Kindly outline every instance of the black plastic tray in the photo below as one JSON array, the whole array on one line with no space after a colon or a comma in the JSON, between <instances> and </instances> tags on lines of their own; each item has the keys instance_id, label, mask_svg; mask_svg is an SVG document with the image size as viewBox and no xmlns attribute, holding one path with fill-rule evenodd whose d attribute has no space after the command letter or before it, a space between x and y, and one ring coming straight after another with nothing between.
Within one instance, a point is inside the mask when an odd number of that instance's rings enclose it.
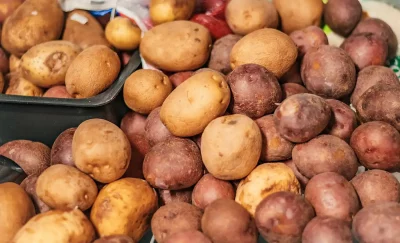
<instances>
[{"instance_id":1,"label":"black plastic tray","mask_svg":"<svg viewBox=\"0 0 400 243\"><path fill-rule=\"evenodd\" d=\"M122 118L128 109L124 103L121 90L126 79L131 73L138 69L141 63L139 52L135 51L129 62L122 71L117 79L112 86L102 93L94 97L85 99L68 99L54 98L30 97L0 94L0 145L12 140L23 139L41 142L49 146L51 146L56 137L63 131L69 128L78 126L82 122L88 119L95 118L100 118L105 119L118 125Z\"/></svg>"}]
</instances>

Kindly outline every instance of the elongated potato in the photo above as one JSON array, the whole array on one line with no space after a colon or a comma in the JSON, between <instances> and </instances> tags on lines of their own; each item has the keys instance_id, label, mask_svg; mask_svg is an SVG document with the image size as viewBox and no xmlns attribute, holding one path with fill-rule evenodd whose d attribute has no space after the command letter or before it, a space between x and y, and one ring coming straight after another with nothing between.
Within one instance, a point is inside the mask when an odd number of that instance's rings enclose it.
<instances>
[{"instance_id":1,"label":"elongated potato","mask_svg":"<svg viewBox=\"0 0 400 243\"><path fill-rule=\"evenodd\" d=\"M141 239L149 227L151 217L157 208L157 194L146 181L134 178L124 178L107 185L100 191L96 200L92 208L90 217L97 231L101 237L120 234L127 235L137 242Z\"/></svg>"},{"instance_id":2,"label":"elongated potato","mask_svg":"<svg viewBox=\"0 0 400 243\"><path fill-rule=\"evenodd\" d=\"M187 137L193 136L201 133L210 121L223 114L226 110L230 101L230 90L223 75L219 72L207 70L194 75L176 88L165 100L161 108L160 115L161 120L172 134L176 136Z\"/></svg>"},{"instance_id":3,"label":"elongated potato","mask_svg":"<svg viewBox=\"0 0 400 243\"><path fill-rule=\"evenodd\" d=\"M67 70L71 63L80 52L81 51L80 47L70 42L64 41L50 41L35 46L28 50L21 58L21 65L22 77L30 81L37 86L46 88L51 86L64 84L65 77Z\"/></svg>"}]
</instances>

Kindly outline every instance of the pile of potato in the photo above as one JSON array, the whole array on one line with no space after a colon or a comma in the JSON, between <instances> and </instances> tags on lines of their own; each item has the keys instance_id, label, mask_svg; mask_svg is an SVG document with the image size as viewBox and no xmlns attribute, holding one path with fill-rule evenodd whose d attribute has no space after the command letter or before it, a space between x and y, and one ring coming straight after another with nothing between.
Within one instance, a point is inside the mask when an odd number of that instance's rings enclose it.
<instances>
[{"instance_id":1,"label":"pile of potato","mask_svg":"<svg viewBox=\"0 0 400 243\"><path fill-rule=\"evenodd\" d=\"M12 183L0 184L0 221L5 223L0 229L0 243L73 242L117 243L138 242L150 227L158 243L256 243L259 235L268 243L352 243L354 237L359 243L380 242L400 242L400 183L392 173L400 170L400 83L394 72L383 65L397 53L397 38L388 24L363 14L359 0L330 0L325 5L319 0L229 0L205 0L196 5L196 1L152 0L150 6L151 18L155 26L142 36L139 48L144 59L159 70L148 69L136 71L127 78L123 90L124 101L131 110L122 120L119 127L105 120L91 119L61 133L50 148L38 142L23 140L12 141L0 146L0 154L14 160L29 176L19 185ZM28 46L19 39L4 42L4 34L9 34L7 24L25 13L24 9L44 0L26 0L4 23L2 41L4 49L15 51L13 55L22 55L18 77L32 85L62 83L64 73L67 92L76 97L90 97L106 89L118 72L111 63L119 63L118 56L110 48L83 36L100 37L94 26L87 32L66 32L76 22L67 22L63 40ZM121 50L136 48L133 39L140 32L119 29L130 24L126 19L117 18L107 24L105 35L112 45ZM55 54L58 72L46 72L35 53L51 54L56 46L65 51ZM346 37L341 47L328 46L328 39L320 27L322 19L335 32ZM40 36L59 36L59 32Z\"/></svg>"}]
</instances>

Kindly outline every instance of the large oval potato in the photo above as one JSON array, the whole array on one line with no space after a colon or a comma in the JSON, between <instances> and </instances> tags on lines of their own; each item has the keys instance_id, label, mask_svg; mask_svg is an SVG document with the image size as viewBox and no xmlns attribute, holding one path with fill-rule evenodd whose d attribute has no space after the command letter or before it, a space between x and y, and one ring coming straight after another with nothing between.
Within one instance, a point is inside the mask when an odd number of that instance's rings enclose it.
<instances>
[{"instance_id":1,"label":"large oval potato","mask_svg":"<svg viewBox=\"0 0 400 243\"><path fill-rule=\"evenodd\" d=\"M65 77L67 70L71 63L80 52L81 51L80 47L70 42L64 41L50 41L35 46L31 48L22 56L20 65L22 74L22 77L28 80L37 86L47 88L51 86L64 84Z\"/></svg>"},{"instance_id":2,"label":"large oval potato","mask_svg":"<svg viewBox=\"0 0 400 243\"><path fill-rule=\"evenodd\" d=\"M140 46L140 51L144 59L147 61L163 70L177 72L197 69L204 65L208 59L211 49L212 40L209 31L204 26L190 21L181 20L166 23L156 26L144 34Z\"/></svg>"},{"instance_id":3,"label":"large oval potato","mask_svg":"<svg viewBox=\"0 0 400 243\"><path fill-rule=\"evenodd\" d=\"M150 186L146 181L134 178L124 178L111 183L102 188L95 201L91 210L90 218L100 236L101 237L119 234L127 235L137 242L141 239L149 227L150 220L158 205L156 192Z\"/></svg>"},{"instance_id":4,"label":"large oval potato","mask_svg":"<svg viewBox=\"0 0 400 243\"><path fill-rule=\"evenodd\" d=\"M16 243L50 242L65 243L77 242L84 243L89 243L93 241L95 236L95 232L93 226L87 217L78 209L67 211L53 210L37 215L32 218L20 229L11 242Z\"/></svg>"},{"instance_id":5,"label":"large oval potato","mask_svg":"<svg viewBox=\"0 0 400 243\"><path fill-rule=\"evenodd\" d=\"M58 1L50 0L25 0L24 3L15 10L12 15L7 18L2 27L1 42L1 46L9 52L17 56L21 56L32 47L36 45L44 42L58 39L60 37L63 26L64 19L64 15L59 5Z\"/></svg>"},{"instance_id":6,"label":"large oval potato","mask_svg":"<svg viewBox=\"0 0 400 243\"><path fill-rule=\"evenodd\" d=\"M27 193L25 192L23 188L18 185L14 183L9 182L0 184L0 219L1 223L0 232L0 243L9 243L14 236L20 229L29 219L35 215L35 209L33 204Z\"/></svg>"},{"instance_id":7,"label":"large oval potato","mask_svg":"<svg viewBox=\"0 0 400 243\"><path fill-rule=\"evenodd\" d=\"M151 0L150 2L149 9L150 17L154 25L158 25L167 22L178 20L186 20L190 18L192 14L195 9L196 4L196 0Z\"/></svg>"},{"instance_id":8,"label":"large oval potato","mask_svg":"<svg viewBox=\"0 0 400 243\"><path fill-rule=\"evenodd\" d=\"M216 178L224 180L232 180L241 179L248 175L256 166L260 157L261 152L262 140L260 130L255 122L245 115L236 114L220 117L209 123L202 135L201 142L201 151L203 162L208 171Z\"/></svg>"},{"instance_id":9,"label":"large oval potato","mask_svg":"<svg viewBox=\"0 0 400 243\"><path fill-rule=\"evenodd\" d=\"M73 137L72 146L73 159L77 168L86 173L96 180L103 183L109 183L118 179L124 174L128 167L131 157L131 147L128 139L121 129L112 123L101 119L90 119L80 124L76 130Z\"/></svg>"},{"instance_id":10,"label":"large oval potato","mask_svg":"<svg viewBox=\"0 0 400 243\"><path fill-rule=\"evenodd\" d=\"M208 124L211 121L225 112L230 102L230 90L223 75L219 72L207 70L194 75L176 88L165 100L161 108L160 115L161 120L172 134L176 136L187 137L193 136L201 133Z\"/></svg>"}]
</instances>

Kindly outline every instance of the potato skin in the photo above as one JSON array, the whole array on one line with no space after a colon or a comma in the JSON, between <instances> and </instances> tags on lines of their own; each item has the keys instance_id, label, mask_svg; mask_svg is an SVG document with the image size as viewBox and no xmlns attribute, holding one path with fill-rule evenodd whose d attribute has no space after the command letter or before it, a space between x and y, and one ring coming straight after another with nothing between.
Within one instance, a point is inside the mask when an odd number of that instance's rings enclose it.
<instances>
[{"instance_id":1,"label":"potato skin","mask_svg":"<svg viewBox=\"0 0 400 243\"><path fill-rule=\"evenodd\" d=\"M293 161L294 160L287 160L289 161L285 161L284 164L291 168L296 177L300 183L301 185L302 190L304 190L309 180L309 179L302 174L301 173L298 169L296 165Z\"/></svg>"},{"instance_id":2,"label":"potato skin","mask_svg":"<svg viewBox=\"0 0 400 243\"><path fill-rule=\"evenodd\" d=\"M172 74L174 75L169 76L170 81L175 89L177 87L193 75L193 72L191 71L186 71L184 72L179 72Z\"/></svg>"},{"instance_id":3,"label":"potato skin","mask_svg":"<svg viewBox=\"0 0 400 243\"><path fill-rule=\"evenodd\" d=\"M315 217L315 213L310 203L304 200L302 196L291 192L277 192L268 196L268 197L261 201L256 210L255 215L255 222L260 233L265 240L269 242L301 242L302 233L308 222Z\"/></svg>"},{"instance_id":4,"label":"potato skin","mask_svg":"<svg viewBox=\"0 0 400 243\"><path fill-rule=\"evenodd\" d=\"M20 57L14 56L16 55L11 54L9 58L9 66L10 72L14 72L18 70L20 66L20 61L21 63Z\"/></svg>"},{"instance_id":5,"label":"potato skin","mask_svg":"<svg viewBox=\"0 0 400 243\"><path fill-rule=\"evenodd\" d=\"M275 76L265 68L257 64L245 64L240 66L239 66L227 76L227 81L232 93L232 97L230 107L230 111L235 114L243 114L253 119L259 118L266 114L273 113L277 106L276 104L282 101L282 91Z\"/></svg>"},{"instance_id":6,"label":"potato skin","mask_svg":"<svg viewBox=\"0 0 400 243\"><path fill-rule=\"evenodd\" d=\"M122 119L120 126L121 130L125 133L130 142L131 146L139 151L141 155L145 155L148 151L150 149L150 145L145 137L145 129L146 117L138 113L131 111L129 111Z\"/></svg>"},{"instance_id":7,"label":"potato skin","mask_svg":"<svg viewBox=\"0 0 400 243\"><path fill-rule=\"evenodd\" d=\"M353 216L357 213L360 208L360 203L355 190L350 182L347 181L346 178L334 172L326 172L317 175L310 179L305 190L305 198L311 203L315 210L317 216L328 216L344 220L349 223L352 221Z\"/></svg>"},{"instance_id":8,"label":"potato skin","mask_svg":"<svg viewBox=\"0 0 400 243\"><path fill-rule=\"evenodd\" d=\"M217 40L213 45L208 66L208 67L212 69L220 72L226 75L230 73L232 69L230 65L230 54L234 45L243 37L238 35L229 34Z\"/></svg>"},{"instance_id":9,"label":"potato skin","mask_svg":"<svg viewBox=\"0 0 400 243\"><path fill-rule=\"evenodd\" d=\"M37 86L25 79L21 77L19 73L14 77L11 77L7 89L6 88L5 94L11 95L30 96L38 97L42 96L44 92L43 89Z\"/></svg>"},{"instance_id":10,"label":"potato skin","mask_svg":"<svg viewBox=\"0 0 400 243\"><path fill-rule=\"evenodd\" d=\"M1 211L0 216L0 220L3 222L0 228L0 243L9 243L14 236L20 229L29 219L35 215L35 209L30 198L23 188L16 184L11 182L8 182L0 184L0 193L1 197L0 204Z\"/></svg>"},{"instance_id":11,"label":"potato skin","mask_svg":"<svg viewBox=\"0 0 400 243\"><path fill-rule=\"evenodd\" d=\"M255 122L245 115L236 114L234 115L222 116L210 122L202 134L201 151L203 162L208 171L215 177L222 180L232 180L241 179L248 175L257 165L261 153L262 139L260 130Z\"/></svg>"},{"instance_id":12,"label":"potato skin","mask_svg":"<svg viewBox=\"0 0 400 243\"><path fill-rule=\"evenodd\" d=\"M303 85L303 82L301 78L300 69L300 62L298 61L296 61L288 71L281 77L279 81L281 84L290 83L295 83L301 85ZM283 87L282 88L283 90Z\"/></svg>"},{"instance_id":13,"label":"potato skin","mask_svg":"<svg viewBox=\"0 0 400 243\"><path fill-rule=\"evenodd\" d=\"M72 152L72 142L74 134L76 130L76 128L69 128L61 133L56 139L53 144L51 150L51 165L59 164L63 164L75 167L75 163L73 159Z\"/></svg>"},{"instance_id":14,"label":"potato skin","mask_svg":"<svg viewBox=\"0 0 400 243\"><path fill-rule=\"evenodd\" d=\"M361 164L370 169L375 169L390 170L400 168L400 133L392 126L384 122L375 121L365 123L358 127L353 133L350 140L350 145L354 150Z\"/></svg>"},{"instance_id":15,"label":"potato skin","mask_svg":"<svg viewBox=\"0 0 400 243\"><path fill-rule=\"evenodd\" d=\"M237 189L235 200L237 202L247 209L252 216L254 216L257 207L263 199L275 192L282 191L286 191L300 194L300 184L293 172L289 167L282 163L266 163L257 166L246 178L241 181Z\"/></svg>"},{"instance_id":16,"label":"potato skin","mask_svg":"<svg viewBox=\"0 0 400 243\"><path fill-rule=\"evenodd\" d=\"M39 142L35 142L27 140L15 140L4 144L0 148L0 154L10 159L19 165L24 171L28 175L40 173L46 169L50 164L50 148L43 144Z\"/></svg>"},{"instance_id":17,"label":"potato skin","mask_svg":"<svg viewBox=\"0 0 400 243\"><path fill-rule=\"evenodd\" d=\"M212 243L210 239L202 233L199 231L191 230L189 231L179 232L172 235L167 238L162 242L165 243L184 243L188 242L195 243Z\"/></svg>"},{"instance_id":18,"label":"potato skin","mask_svg":"<svg viewBox=\"0 0 400 243\"><path fill-rule=\"evenodd\" d=\"M104 183L109 183L118 179L124 174L128 167L131 157L131 148L128 140L125 134L116 126L110 122L100 119L89 119L78 126L73 137L72 146L73 159L77 168L83 172L88 174L97 181Z\"/></svg>"},{"instance_id":19,"label":"potato skin","mask_svg":"<svg viewBox=\"0 0 400 243\"><path fill-rule=\"evenodd\" d=\"M158 205L156 192L146 181L135 178L124 178L113 182L103 187L100 191L95 201L91 210L90 218L94 225L100 237L122 234L131 237L136 243L140 240L149 227L150 220Z\"/></svg>"},{"instance_id":20,"label":"potato skin","mask_svg":"<svg viewBox=\"0 0 400 243\"><path fill-rule=\"evenodd\" d=\"M113 236L108 236L100 238L94 241L93 243L135 243L129 236L123 235L111 235Z\"/></svg>"},{"instance_id":21,"label":"potato skin","mask_svg":"<svg viewBox=\"0 0 400 243\"><path fill-rule=\"evenodd\" d=\"M356 239L360 242L370 243L377 242L395 242L399 239L400 235L400 230L399 232L398 227L400 220L400 204L396 202L388 202L381 204L374 204L370 206L364 208L360 210L354 218L352 226L353 226L353 232Z\"/></svg>"},{"instance_id":22,"label":"potato skin","mask_svg":"<svg viewBox=\"0 0 400 243\"><path fill-rule=\"evenodd\" d=\"M73 98L68 92L65 85L57 85L59 86L54 86L50 88L44 93L42 97L53 98L67 98L71 99Z\"/></svg>"},{"instance_id":23,"label":"potato skin","mask_svg":"<svg viewBox=\"0 0 400 243\"><path fill-rule=\"evenodd\" d=\"M133 24L130 19L118 16L108 22L105 29L105 34L106 38L113 46L119 50L125 50L127 51L137 49L140 43L141 39L141 32L140 28Z\"/></svg>"},{"instance_id":24,"label":"potato skin","mask_svg":"<svg viewBox=\"0 0 400 243\"><path fill-rule=\"evenodd\" d=\"M151 229L155 238L157 242L163 242L170 236L176 233L181 232L192 230L200 230L203 213L200 209L194 206L187 203L181 202L174 202L161 207L154 213L152 220L151 221Z\"/></svg>"},{"instance_id":25,"label":"potato skin","mask_svg":"<svg viewBox=\"0 0 400 243\"><path fill-rule=\"evenodd\" d=\"M285 83L281 85L282 91L282 100L285 100L286 98L291 96L295 94L308 93L310 93L305 87L299 84L295 83Z\"/></svg>"},{"instance_id":26,"label":"potato skin","mask_svg":"<svg viewBox=\"0 0 400 243\"><path fill-rule=\"evenodd\" d=\"M333 99L327 99L326 101L331 108L332 114L330 122L325 130L328 134L333 135L342 139L348 142L353 132L357 126L357 119L355 114L351 108L346 104L340 101Z\"/></svg>"},{"instance_id":27,"label":"potato skin","mask_svg":"<svg viewBox=\"0 0 400 243\"><path fill-rule=\"evenodd\" d=\"M298 54L300 58L304 57L305 53L309 50L316 47L323 45L327 45L329 44L328 39L325 33L322 29L317 26L309 26L305 28L300 30L297 30L291 33L290 36L298 48L299 54Z\"/></svg>"},{"instance_id":28,"label":"potato skin","mask_svg":"<svg viewBox=\"0 0 400 243\"><path fill-rule=\"evenodd\" d=\"M203 168L200 151L197 145L192 141L188 139L176 138L170 138L153 146L146 155L143 164L143 173L145 178L153 187L161 189L172 190L176 190L188 188L194 185L201 177L203 172Z\"/></svg>"},{"instance_id":29,"label":"potato skin","mask_svg":"<svg viewBox=\"0 0 400 243\"><path fill-rule=\"evenodd\" d=\"M326 4L324 10L324 20L327 25L335 32L343 36L348 36L356 26L361 19L362 15L362 7L359 1L355 0L333 0Z\"/></svg>"},{"instance_id":30,"label":"potato skin","mask_svg":"<svg viewBox=\"0 0 400 243\"><path fill-rule=\"evenodd\" d=\"M39 175L37 174L33 174L28 176L22 181L20 185L26 192L30 197L34 205L36 213L42 213L51 210L51 208L47 205L37 196L36 189L37 180Z\"/></svg>"},{"instance_id":31,"label":"potato skin","mask_svg":"<svg viewBox=\"0 0 400 243\"><path fill-rule=\"evenodd\" d=\"M7 17L8 17L22 4L24 0L2 0L0 3L0 23L3 24L3 23Z\"/></svg>"},{"instance_id":32,"label":"potato skin","mask_svg":"<svg viewBox=\"0 0 400 243\"><path fill-rule=\"evenodd\" d=\"M171 137L174 137L171 133L165 126L162 122L160 118L160 113L161 107L158 107L151 111L146 120L145 129L145 137L150 145L151 146L153 146L160 142L162 142Z\"/></svg>"},{"instance_id":33,"label":"potato skin","mask_svg":"<svg viewBox=\"0 0 400 243\"><path fill-rule=\"evenodd\" d=\"M274 120L277 128L282 137L292 142L301 143L308 141L315 137L325 129L328 124L331 117L331 109L325 100L318 96L311 94L297 94L289 97L282 102L275 111L274 116Z\"/></svg>"},{"instance_id":34,"label":"potato skin","mask_svg":"<svg viewBox=\"0 0 400 243\"><path fill-rule=\"evenodd\" d=\"M47 242L56 242L65 243L74 242L91 243L95 236L95 232L91 223L79 209L75 209L69 211L53 210L37 215L30 219L18 232L11 243Z\"/></svg>"},{"instance_id":35,"label":"potato skin","mask_svg":"<svg viewBox=\"0 0 400 243\"><path fill-rule=\"evenodd\" d=\"M322 45L307 52L303 59L301 67L301 76L306 88L315 94L325 98L339 99L351 93L355 87L356 81L356 71L355 66L350 56L343 50L337 47L325 45Z\"/></svg>"},{"instance_id":36,"label":"potato skin","mask_svg":"<svg viewBox=\"0 0 400 243\"><path fill-rule=\"evenodd\" d=\"M195 10L196 2L195 0L151 0L149 8L150 17L154 25L158 25L164 23L179 20L188 20L191 16L194 10Z\"/></svg>"},{"instance_id":37,"label":"potato skin","mask_svg":"<svg viewBox=\"0 0 400 243\"><path fill-rule=\"evenodd\" d=\"M268 115L255 120L260 129L262 137L262 147L260 160L264 162L275 161L281 161L289 159L292 157L292 152L294 144L288 140L284 139L279 133L276 124L275 124L273 115Z\"/></svg>"},{"instance_id":38,"label":"potato skin","mask_svg":"<svg viewBox=\"0 0 400 243\"><path fill-rule=\"evenodd\" d=\"M205 64L210 54L212 41L209 31L202 25L190 21L180 20L162 24L154 27L149 31L145 33L141 41L140 52L144 59L162 70L175 72L193 70L199 68Z\"/></svg>"},{"instance_id":39,"label":"potato skin","mask_svg":"<svg viewBox=\"0 0 400 243\"><path fill-rule=\"evenodd\" d=\"M328 217L316 217L309 222L305 228L303 232L302 239L302 243L318 243L322 242L327 243L353 243L351 230L347 222L332 217Z\"/></svg>"},{"instance_id":40,"label":"potato skin","mask_svg":"<svg viewBox=\"0 0 400 243\"><path fill-rule=\"evenodd\" d=\"M160 115L161 120L173 135L181 137L190 137L201 133L211 121L225 112L230 102L230 90L228 85L225 80L224 76L218 72L206 70L202 72L195 74L180 85L166 98L161 108Z\"/></svg>"},{"instance_id":41,"label":"potato skin","mask_svg":"<svg viewBox=\"0 0 400 243\"><path fill-rule=\"evenodd\" d=\"M166 205L173 202L179 202L192 203L192 189L194 188L186 188L188 189L178 190L164 190L160 189L158 190L159 194L159 197L160 205Z\"/></svg>"},{"instance_id":42,"label":"potato skin","mask_svg":"<svg viewBox=\"0 0 400 243\"><path fill-rule=\"evenodd\" d=\"M201 222L202 232L211 239L213 243L221 243L225 242L236 243L256 243L258 235L254 219L251 216L246 210L233 200L227 199L219 199L210 204L205 210ZM223 228L219 226L223 224Z\"/></svg>"}]
</instances>

